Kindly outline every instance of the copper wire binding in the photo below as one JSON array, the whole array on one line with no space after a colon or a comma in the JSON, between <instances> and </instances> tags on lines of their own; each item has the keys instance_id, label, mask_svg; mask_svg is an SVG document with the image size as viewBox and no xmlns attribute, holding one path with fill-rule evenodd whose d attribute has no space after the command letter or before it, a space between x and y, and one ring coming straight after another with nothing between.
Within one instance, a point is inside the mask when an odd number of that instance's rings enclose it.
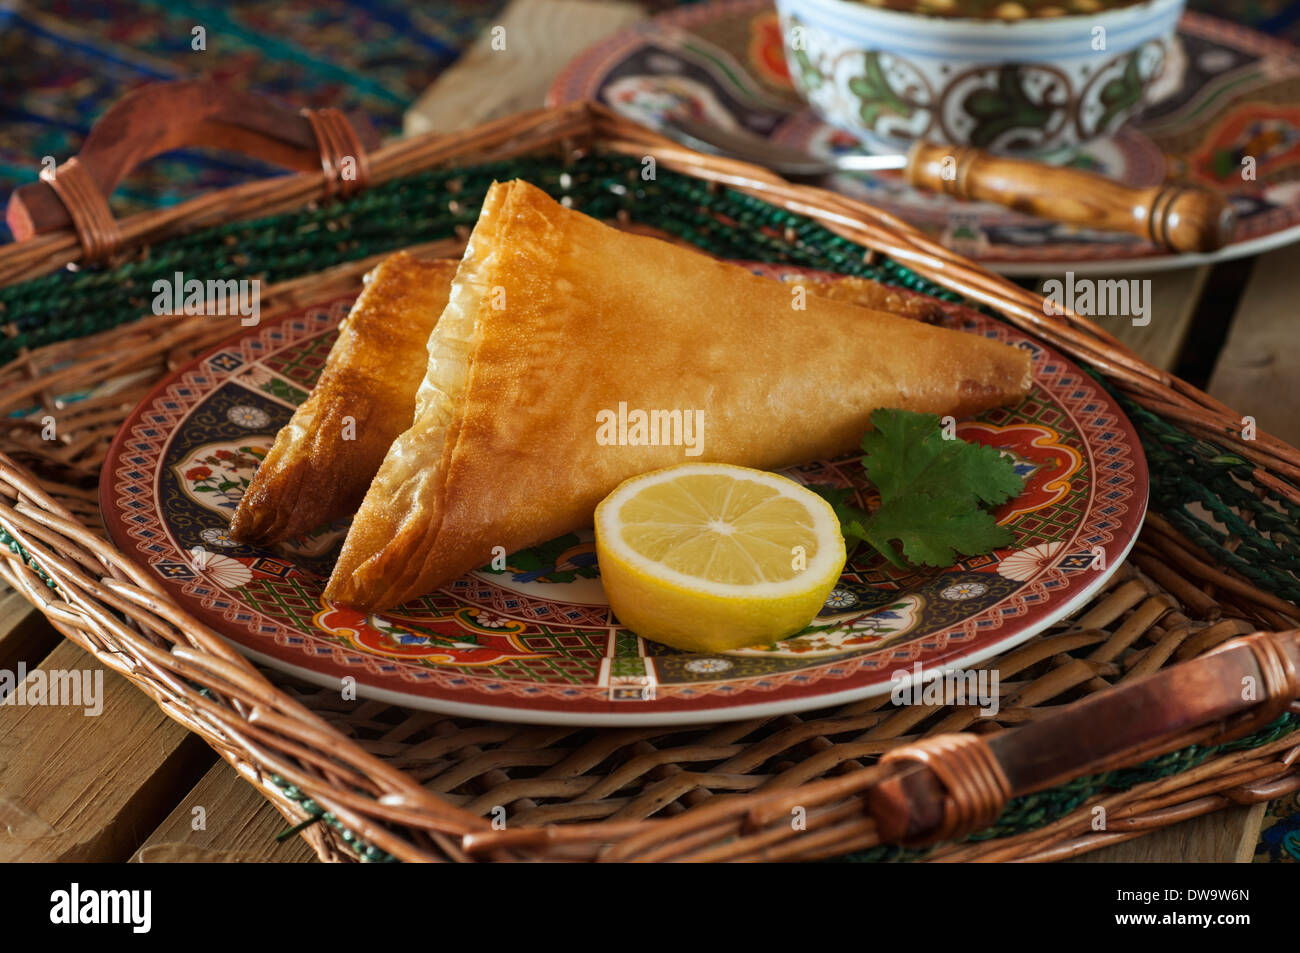
<instances>
[{"instance_id":1,"label":"copper wire binding","mask_svg":"<svg viewBox=\"0 0 1300 953\"><path fill-rule=\"evenodd\" d=\"M344 115L336 108L302 109L302 114L310 122L320 148L322 169L326 180L327 197L348 197L366 186L369 178L369 164L367 154L355 131Z\"/></svg>"},{"instance_id":2,"label":"copper wire binding","mask_svg":"<svg viewBox=\"0 0 1300 953\"><path fill-rule=\"evenodd\" d=\"M943 808L943 818L939 828L924 835L923 843L957 838L984 828L995 822L1012 793L1010 783L990 748L980 736L968 732L941 735L891 750L881 758L881 765L902 760L922 763L934 773L946 791Z\"/></svg>"},{"instance_id":3,"label":"copper wire binding","mask_svg":"<svg viewBox=\"0 0 1300 953\"><path fill-rule=\"evenodd\" d=\"M1276 633L1261 632L1229 641L1207 654L1216 654L1244 646L1249 647L1260 669L1260 683L1256 688L1260 702L1242 717L1229 722L1223 733L1214 739L1214 743L1220 744L1255 733L1295 706L1297 696L1300 692L1300 681L1295 664L1282 646L1286 640L1296 638L1297 631Z\"/></svg>"},{"instance_id":4,"label":"copper wire binding","mask_svg":"<svg viewBox=\"0 0 1300 953\"><path fill-rule=\"evenodd\" d=\"M74 157L57 167L53 173L42 178L52 189L67 210L87 262L103 261L121 247L122 235L105 199L83 165Z\"/></svg>"}]
</instances>

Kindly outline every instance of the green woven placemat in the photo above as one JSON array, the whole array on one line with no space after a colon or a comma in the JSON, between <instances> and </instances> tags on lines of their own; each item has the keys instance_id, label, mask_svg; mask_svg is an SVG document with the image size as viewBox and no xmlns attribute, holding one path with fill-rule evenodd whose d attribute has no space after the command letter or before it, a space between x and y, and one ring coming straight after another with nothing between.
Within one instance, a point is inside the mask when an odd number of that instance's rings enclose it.
<instances>
[{"instance_id":1,"label":"green woven placemat","mask_svg":"<svg viewBox=\"0 0 1300 953\"><path fill-rule=\"evenodd\" d=\"M588 156L568 165L556 157L538 156L451 170L431 170L376 186L351 199L270 217L210 228L153 245L145 257L113 267L61 271L0 289L0 317L10 334L0 340L0 364L12 359L20 350L112 328L150 311L155 279L171 280L176 271L205 279L259 279L270 284L389 250L453 236L457 226L470 227L476 220L483 195L493 181L522 177L594 216L610 219L621 211L688 240L717 256L787 263L876 278L956 301L958 297L890 262L873 267L862 263L863 249L811 222L730 190L714 192L697 179L663 170L651 182L640 179L640 163L621 157ZM722 213L736 224L721 221L714 213Z\"/></svg>"}]
</instances>

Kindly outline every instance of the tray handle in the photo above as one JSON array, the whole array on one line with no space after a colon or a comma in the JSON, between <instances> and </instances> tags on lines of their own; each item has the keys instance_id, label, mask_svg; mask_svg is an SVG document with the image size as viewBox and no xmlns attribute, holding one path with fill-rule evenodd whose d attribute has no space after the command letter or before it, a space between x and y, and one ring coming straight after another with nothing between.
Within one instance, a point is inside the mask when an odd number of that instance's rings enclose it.
<instances>
[{"instance_id":1,"label":"tray handle","mask_svg":"<svg viewBox=\"0 0 1300 953\"><path fill-rule=\"evenodd\" d=\"M1204 656L1082 699L1051 715L989 736L969 733L938 735L888 752L881 762L898 762L901 770L868 790L866 802L883 842L917 846L957 838L993 824L1009 799L1048 788L1074 777L1107 771L1192 744L1220 744L1260 729L1288 710L1300 710L1295 701L1300 690L1300 630L1273 633L1258 633L1231 641Z\"/></svg>"},{"instance_id":2,"label":"tray handle","mask_svg":"<svg viewBox=\"0 0 1300 953\"><path fill-rule=\"evenodd\" d=\"M108 197L124 177L147 159L177 148L203 146L231 150L301 172L323 171L327 195L347 195L365 186L369 173L367 151L379 144L376 132L362 116L349 118L335 108L294 110L254 93L233 89L209 80L187 80L141 86L118 101L94 124L79 153L32 183L13 191L5 216L17 242L70 227L75 230L86 261L101 261L122 247L122 234L108 207Z\"/></svg>"}]
</instances>

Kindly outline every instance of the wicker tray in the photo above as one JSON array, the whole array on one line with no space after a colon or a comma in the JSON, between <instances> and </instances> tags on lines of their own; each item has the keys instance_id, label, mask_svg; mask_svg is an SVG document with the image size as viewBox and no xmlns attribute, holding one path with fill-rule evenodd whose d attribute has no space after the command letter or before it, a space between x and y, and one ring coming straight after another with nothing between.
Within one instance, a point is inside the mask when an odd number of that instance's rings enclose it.
<instances>
[{"instance_id":1,"label":"wicker tray","mask_svg":"<svg viewBox=\"0 0 1300 953\"><path fill-rule=\"evenodd\" d=\"M1147 363L1077 315L1044 316L1041 298L958 257L888 215L830 192L790 184L754 166L698 155L588 103L511 117L453 137L417 136L369 152L338 115L283 116L270 106L255 124L216 89L175 83L134 94L100 121L119 135L94 137L39 195L29 186L9 218L25 241L1 249L0 407L8 415L0 451L0 575L41 609L55 627L148 693L170 716L200 734L286 815L325 859L783 860L851 855L854 859L1047 860L1070 856L1234 803L1266 800L1300 788L1300 709L1295 702L1300 588L1300 452L1261 432L1244 438L1241 415ZM1000 670L1000 710L986 719L973 707L896 706L872 700L822 712L685 728L587 729L486 723L354 701L257 669L166 597L157 583L108 542L94 498L99 466L118 424L159 377L232 331L207 317L147 316L147 287L176 270L263 279L263 317L353 289L376 259L398 246L444 256L460 251L488 183L517 174L597 216L690 242L712 253L864 275L994 312L1086 365L1117 396L1137 426L1152 469L1150 513L1130 560L1076 616L988 664ZM114 221L102 196L139 159L162 149L166 145L227 143L310 172L243 185L164 210ZM163 136L139 115L176 115L175 96L202 104L204 120ZM57 420L57 440L42 439L48 417Z\"/></svg>"}]
</instances>

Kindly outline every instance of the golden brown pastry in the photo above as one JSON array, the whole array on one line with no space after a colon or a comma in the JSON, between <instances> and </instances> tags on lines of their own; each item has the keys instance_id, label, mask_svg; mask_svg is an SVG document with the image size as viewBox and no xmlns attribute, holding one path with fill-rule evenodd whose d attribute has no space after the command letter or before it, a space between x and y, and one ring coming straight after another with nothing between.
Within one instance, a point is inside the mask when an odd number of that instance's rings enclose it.
<instances>
[{"instance_id":1,"label":"golden brown pastry","mask_svg":"<svg viewBox=\"0 0 1300 953\"><path fill-rule=\"evenodd\" d=\"M446 303L456 261L426 261L401 251L381 261L368 275L366 285L341 328L314 390L281 431L240 502L231 524L231 534L238 540L262 545L293 537L356 510L394 439L412 424L416 392L427 368L427 342Z\"/></svg>"},{"instance_id":2,"label":"golden brown pastry","mask_svg":"<svg viewBox=\"0 0 1300 953\"><path fill-rule=\"evenodd\" d=\"M531 185L518 181L492 186L455 278L447 308L429 342L429 367L418 394L414 423L393 444L359 510L326 591L327 598L368 609L385 609L432 590L489 561L496 546L508 553L590 524L596 504L628 476L681 462L714 461L771 469L842 453L857 445L874 409L888 407L962 416L1023 397L1031 383L1029 354L993 341L810 294L796 311L792 287L649 237L623 233L561 206ZM659 427L659 445L639 443L648 432L631 426L631 412L674 412L682 424ZM620 422L610 444L610 415Z\"/></svg>"},{"instance_id":3,"label":"golden brown pastry","mask_svg":"<svg viewBox=\"0 0 1300 953\"><path fill-rule=\"evenodd\" d=\"M933 299L920 295L906 294L895 288L873 280L851 276L811 275L796 275L782 277L787 284L805 286L809 292L820 296L850 303L866 308L882 311L931 323L939 323L944 316L942 307Z\"/></svg>"}]
</instances>

